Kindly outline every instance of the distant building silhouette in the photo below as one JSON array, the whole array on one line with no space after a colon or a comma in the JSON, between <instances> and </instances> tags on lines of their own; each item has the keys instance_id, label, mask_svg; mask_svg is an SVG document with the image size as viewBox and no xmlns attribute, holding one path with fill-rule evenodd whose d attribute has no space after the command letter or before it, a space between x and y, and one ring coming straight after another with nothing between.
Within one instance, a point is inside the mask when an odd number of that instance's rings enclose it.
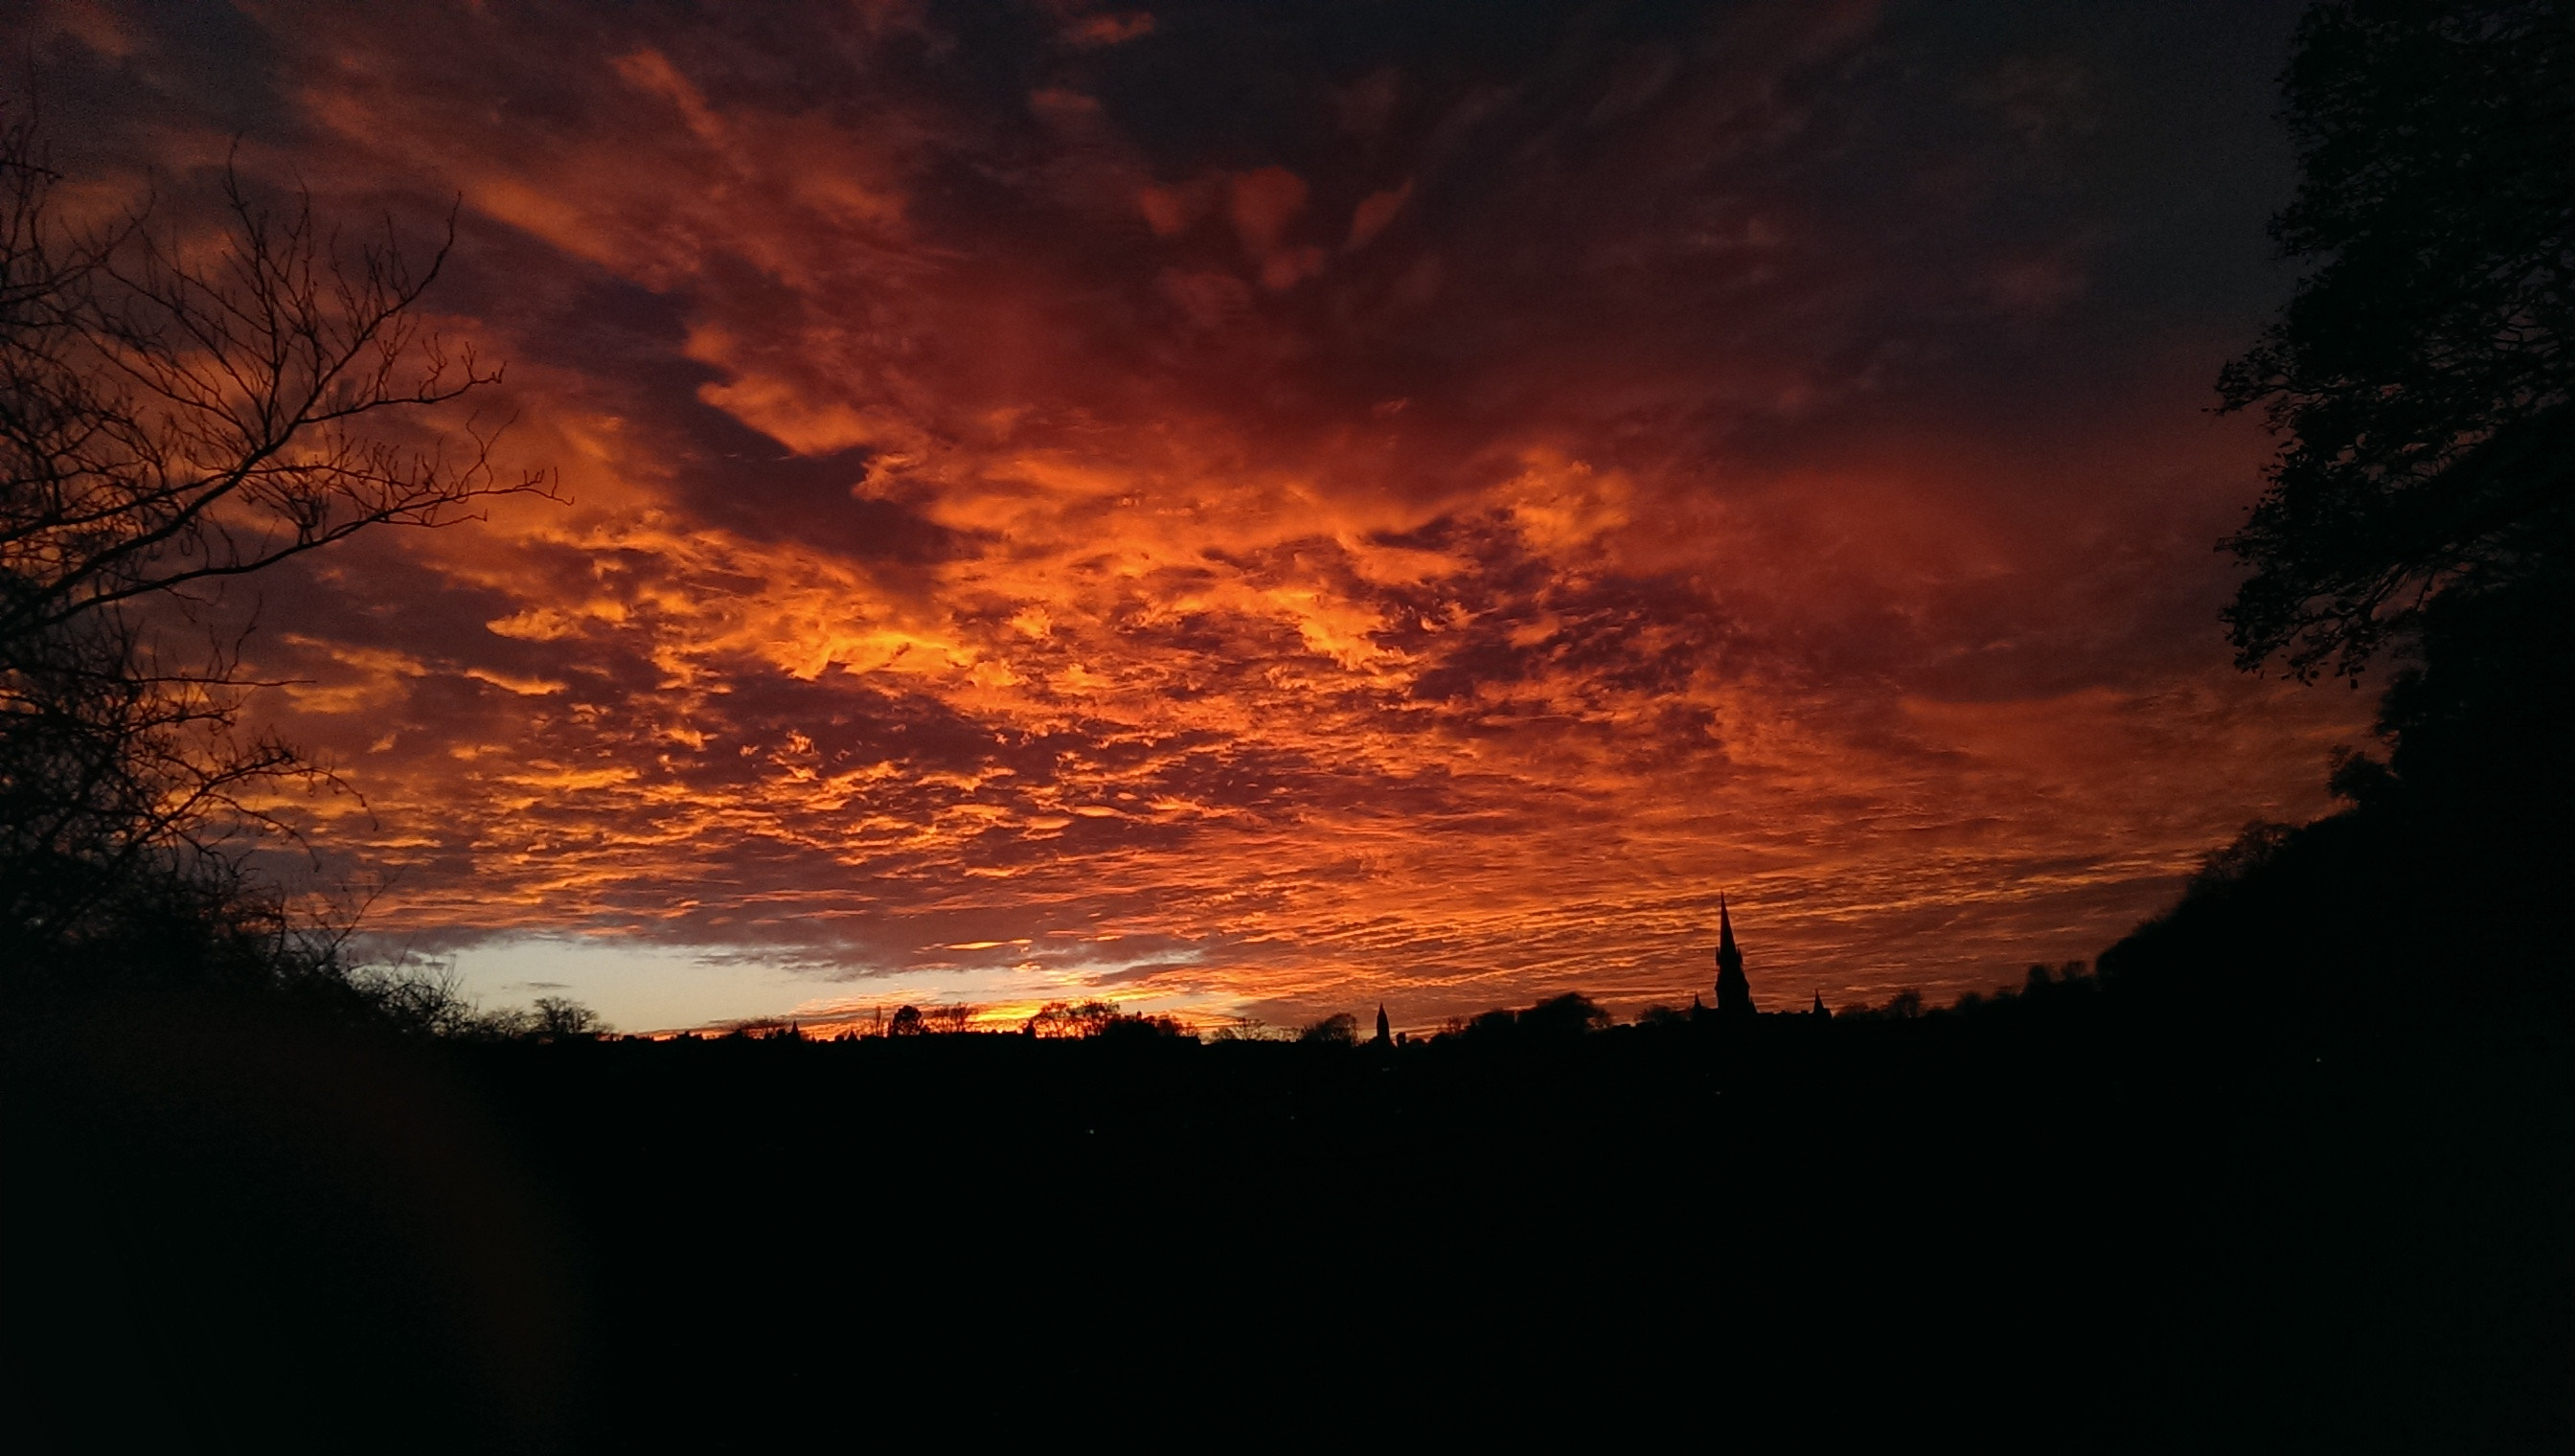
<instances>
[{"instance_id":1,"label":"distant building silhouette","mask_svg":"<svg viewBox=\"0 0 2575 1456\"><path fill-rule=\"evenodd\" d=\"M1720 895L1720 942L1714 954L1718 968L1715 989L1718 1014L1725 1017L1750 1016L1756 1012L1743 970L1743 958L1735 942L1724 897Z\"/></svg>"},{"instance_id":2,"label":"distant building silhouette","mask_svg":"<svg viewBox=\"0 0 2575 1456\"><path fill-rule=\"evenodd\" d=\"M1809 1014L1815 1017L1828 1017L1830 1013L1820 995L1819 988L1814 994L1813 1003Z\"/></svg>"},{"instance_id":3,"label":"distant building silhouette","mask_svg":"<svg viewBox=\"0 0 2575 1456\"><path fill-rule=\"evenodd\" d=\"M1385 1010L1381 1002L1376 1012L1375 1031L1372 1044L1381 1045L1391 1045L1390 1024Z\"/></svg>"}]
</instances>

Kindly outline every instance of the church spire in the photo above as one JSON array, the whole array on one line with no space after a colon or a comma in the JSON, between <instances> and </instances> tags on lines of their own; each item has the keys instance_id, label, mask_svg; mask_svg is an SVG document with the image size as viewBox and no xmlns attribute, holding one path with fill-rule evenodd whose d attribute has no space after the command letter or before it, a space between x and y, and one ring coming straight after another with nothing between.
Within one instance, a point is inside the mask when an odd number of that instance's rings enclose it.
<instances>
[{"instance_id":1,"label":"church spire","mask_svg":"<svg viewBox=\"0 0 2575 1456\"><path fill-rule=\"evenodd\" d=\"M1714 955L1719 970L1715 985L1718 1014L1730 1017L1752 1015L1755 1010L1743 971L1743 958L1734 938L1726 898L1720 894L1720 939Z\"/></svg>"},{"instance_id":2,"label":"church spire","mask_svg":"<svg viewBox=\"0 0 2575 1456\"><path fill-rule=\"evenodd\" d=\"M1389 1019L1381 1002L1376 1012L1373 1044L1382 1045L1391 1044Z\"/></svg>"}]
</instances>

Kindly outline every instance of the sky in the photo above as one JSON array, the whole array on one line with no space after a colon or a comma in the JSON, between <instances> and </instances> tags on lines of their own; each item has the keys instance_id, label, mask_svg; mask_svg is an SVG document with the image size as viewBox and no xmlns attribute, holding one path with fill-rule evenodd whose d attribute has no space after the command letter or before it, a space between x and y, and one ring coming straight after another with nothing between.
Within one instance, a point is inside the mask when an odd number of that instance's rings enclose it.
<instances>
[{"instance_id":1,"label":"sky","mask_svg":"<svg viewBox=\"0 0 2575 1456\"><path fill-rule=\"evenodd\" d=\"M787 1015L822 1026L904 1003L972 1001L1003 1023L1052 998L1285 1025L1383 1003L1399 1027L1579 989L1623 1014L1709 992L1717 897L1726 896L1764 1008L1986 989L2115 941L2247 821L2322 813L2328 752L2366 731L2367 696L2236 672L2216 619L2239 573L2216 546L2260 493L2261 423L2212 413L2216 370L2251 341L2293 282L2262 232L2294 176L2272 91L2298 7L2264 0L2142 3L1087 3L116 5L10 2L68 198L95 212L150 196L175 217L232 162L255 191L432 247L451 209L457 233L429 321L507 373L474 400L507 468L552 471L561 499L501 500L481 522L360 537L257 581L256 715L336 768L347 790L287 804L377 946L441 960L490 1005L571 993L630 1030Z\"/></svg>"}]
</instances>

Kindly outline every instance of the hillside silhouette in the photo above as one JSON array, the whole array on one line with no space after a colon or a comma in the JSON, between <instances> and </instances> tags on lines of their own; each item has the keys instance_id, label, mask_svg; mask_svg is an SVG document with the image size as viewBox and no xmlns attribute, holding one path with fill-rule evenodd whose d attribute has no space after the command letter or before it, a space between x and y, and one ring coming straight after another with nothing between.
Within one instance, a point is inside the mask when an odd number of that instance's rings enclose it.
<instances>
[{"instance_id":1,"label":"hillside silhouette","mask_svg":"<svg viewBox=\"0 0 2575 1456\"><path fill-rule=\"evenodd\" d=\"M136 1314L221 1339L139 1354L150 1396L122 1404L128 1430L255 1428L286 1400L315 1440L398 1404L416 1431L488 1449L624 1449L726 1424L765 1390L937 1379L961 1349L1005 1389L1139 1360L1214 1389L1419 1377L1479 1392L1524 1362L1681 1375L1714 1366L1777 1389L1848 1385L1818 1430L1934 1425L2042 1431L2082 1449L2540 1449L2566 1437L2575 1105L2562 1038L2439 1031L2334 1044L2280 1042L2258 1021L2179 1038L2160 1003L2139 1009L2118 977L2057 965L2008 991L1925 1008L1916 996L1832 1016L1670 1012L1616 1025L1578 994L1479 1015L1430 1037L1205 1039L1171 1028L1061 1036L955 1030L818 1039L787 1029L659 1040L541 1032L427 1043L159 999L10 1045L11 1155L59 1193L12 1209L14 1246L49 1251L18 1274L12 1369L20 1408L75 1430L96 1391L82 1355Z\"/></svg>"}]
</instances>

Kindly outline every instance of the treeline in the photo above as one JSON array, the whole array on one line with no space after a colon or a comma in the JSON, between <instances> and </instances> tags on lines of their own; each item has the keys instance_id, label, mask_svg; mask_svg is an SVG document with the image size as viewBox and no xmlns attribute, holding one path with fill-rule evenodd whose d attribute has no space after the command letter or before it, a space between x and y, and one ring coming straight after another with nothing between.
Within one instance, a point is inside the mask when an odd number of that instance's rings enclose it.
<instances>
[{"instance_id":1,"label":"treeline","mask_svg":"<svg viewBox=\"0 0 2575 1456\"><path fill-rule=\"evenodd\" d=\"M1124 1012L1113 1000L1050 1001L1015 1026L992 1024L986 1008L967 1003L905 1005L862 1023L825 1023L834 1029L809 1030L800 1019L762 1017L715 1029L639 1034L630 1039L812 1042L851 1042L883 1038L994 1037L1127 1043L1287 1044L1348 1049L1367 1044L1402 1046L1450 1043L1480 1045L1555 1041L1617 1031L1662 1032L1721 1024L1706 1006L1649 1005L1626 1023L1582 992L1564 992L1520 1008L1499 1007L1448 1019L1425 1037L1390 1031L1381 1044L1361 1034L1359 1016L1338 1011L1296 1027L1280 1027L1243 1017L1202 1029L1174 1015ZM2099 984L2085 961L2029 965L2020 985L1963 993L1944 1005L1927 1002L1920 988L1903 988L1881 1003L1851 1003L1826 1016L1809 1011L1763 1013L1761 1020L1903 1021L1958 1018L2006 1018L2018 1013L2071 1010L2094 1005ZM587 1007L559 998L543 998L534 1010L461 1017L450 1034L464 1040L523 1039L546 1041L598 1038L612 1033Z\"/></svg>"}]
</instances>

